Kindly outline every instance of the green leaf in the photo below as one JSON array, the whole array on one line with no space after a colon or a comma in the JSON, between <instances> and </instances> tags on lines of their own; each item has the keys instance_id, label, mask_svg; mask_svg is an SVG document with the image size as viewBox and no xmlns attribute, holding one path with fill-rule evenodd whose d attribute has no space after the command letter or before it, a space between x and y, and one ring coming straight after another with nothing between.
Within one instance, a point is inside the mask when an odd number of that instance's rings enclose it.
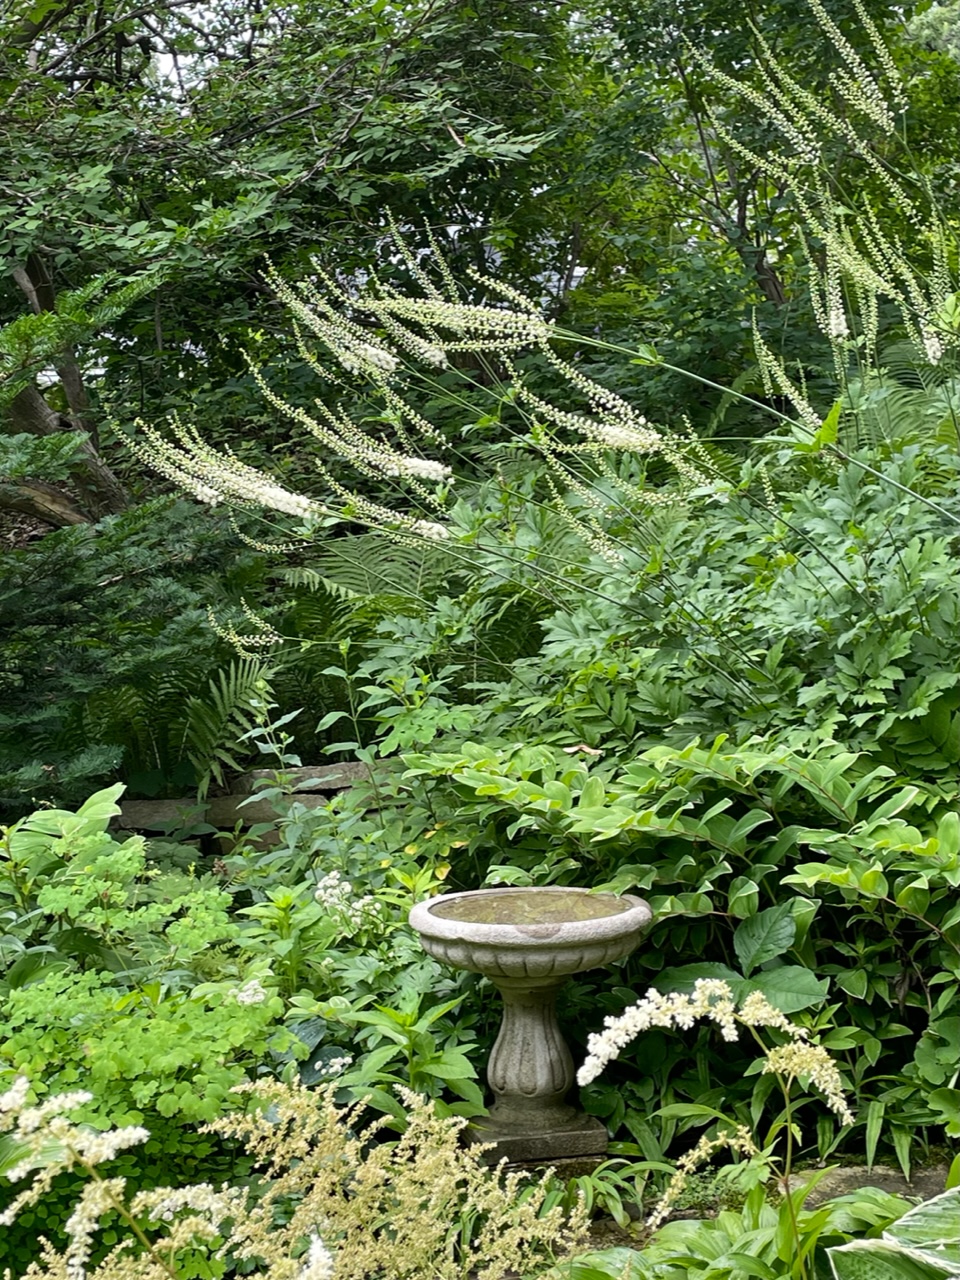
<instances>
[{"instance_id":1,"label":"green leaf","mask_svg":"<svg viewBox=\"0 0 960 1280\"><path fill-rule=\"evenodd\" d=\"M863 1240L828 1249L828 1256L835 1280L956 1280L957 1272L949 1263L939 1261L927 1253L906 1248L883 1240Z\"/></svg>"},{"instance_id":2,"label":"green leaf","mask_svg":"<svg viewBox=\"0 0 960 1280\"><path fill-rule=\"evenodd\" d=\"M599 808L604 805L606 798L606 792L605 785L599 777L589 776L586 781L581 792L578 803L578 807L585 808Z\"/></svg>"},{"instance_id":3,"label":"green leaf","mask_svg":"<svg viewBox=\"0 0 960 1280\"><path fill-rule=\"evenodd\" d=\"M834 980L837 986L860 1001L866 996L869 984L869 979L865 970L858 968L843 971L835 976Z\"/></svg>"},{"instance_id":4,"label":"green leaf","mask_svg":"<svg viewBox=\"0 0 960 1280\"><path fill-rule=\"evenodd\" d=\"M656 990L664 993L675 992L688 995L693 993L695 983L699 979L717 979L727 982L731 989L734 1000L738 1003L749 988L749 984L742 976L726 966L712 962L697 962L682 966L666 968L657 975L652 984Z\"/></svg>"},{"instance_id":5,"label":"green leaf","mask_svg":"<svg viewBox=\"0 0 960 1280\"><path fill-rule=\"evenodd\" d=\"M746 877L737 877L731 883L728 890L728 910L731 915L742 919L750 917L756 912L759 900L759 888L756 882Z\"/></svg>"},{"instance_id":6,"label":"green leaf","mask_svg":"<svg viewBox=\"0 0 960 1280\"><path fill-rule=\"evenodd\" d=\"M866 1154L868 1171L873 1168L876 1150L882 1129L885 1110L885 1102L881 1099L873 1099L867 1105L864 1114L866 1133Z\"/></svg>"},{"instance_id":7,"label":"green leaf","mask_svg":"<svg viewBox=\"0 0 960 1280\"><path fill-rule=\"evenodd\" d=\"M746 975L767 961L780 957L793 943L797 931L789 901L760 912L744 920L738 927L734 935L734 948Z\"/></svg>"},{"instance_id":8,"label":"green leaf","mask_svg":"<svg viewBox=\"0 0 960 1280\"><path fill-rule=\"evenodd\" d=\"M781 966L757 974L746 982L747 990L760 990L772 1004L786 1014L794 1013L821 1002L827 995L829 984L827 979L817 979L812 971L801 966Z\"/></svg>"},{"instance_id":9,"label":"green leaf","mask_svg":"<svg viewBox=\"0 0 960 1280\"><path fill-rule=\"evenodd\" d=\"M903 1244L926 1249L941 1246L960 1245L960 1188L953 1188L910 1210L886 1230L885 1237Z\"/></svg>"},{"instance_id":10,"label":"green leaf","mask_svg":"<svg viewBox=\"0 0 960 1280\"><path fill-rule=\"evenodd\" d=\"M939 852L949 857L954 857L960 854L960 813L952 811L942 817L937 830L937 838L939 846Z\"/></svg>"}]
</instances>

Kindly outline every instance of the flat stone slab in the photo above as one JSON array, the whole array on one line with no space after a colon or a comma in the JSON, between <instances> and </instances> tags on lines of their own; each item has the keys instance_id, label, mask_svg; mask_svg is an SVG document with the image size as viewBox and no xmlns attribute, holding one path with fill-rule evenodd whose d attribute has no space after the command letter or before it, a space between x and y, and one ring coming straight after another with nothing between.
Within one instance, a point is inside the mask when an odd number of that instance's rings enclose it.
<instances>
[{"instance_id":1,"label":"flat stone slab","mask_svg":"<svg viewBox=\"0 0 960 1280\"><path fill-rule=\"evenodd\" d=\"M243 775L235 784L236 791L229 795L213 797L203 802L192 798L157 800L129 800L121 803L120 825L125 829L140 831L165 831L190 823L205 823L221 829L233 829L238 822L245 827L261 822L271 822L277 814L271 801L250 798L256 793L259 783L272 779L276 771L256 770ZM291 779L294 800L310 811L328 804L329 795L369 779L367 765L357 762L346 763L304 767L285 771Z\"/></svg>"},{"instance_id":2,"label":"flat stone slab","mask_svg":"<svg viewBox=\"0 0 960 1280\"><path fill-rule=\"evenodd\" d=\"M494 1142L496 1146L482 1155L482 1159L489 1164L495 1164L504 1158L510 1163L549 1163L555 1160L605 1155L608 1145L608 1134L605 1126L593 1117L579 1114L565 1126L538 1132L508 1132L483 1124L482 1119L470 1122L465 1131L465 1139L468 1145Z\"/></svg>"},{"instance_id":3,"label":"flat stone slab","mask_svg":"<svg viewBox=\"0 0 960 1280\"><path fill-rule=\"evenodd\" d=\"M359 762L346 762L337 764L298 767L282 771L290 780L295 792L336 791L369 779L369 770L366 764ZM272 780L277 770L254 770L242 775L235 784L235 792L251 794L257 790L260 782Z\"/></svg>"},{"instance_id":4,"label":"flat stone slab","mask_svg":"<svg viewBox=\"0 0 960 1280\"><path fill-rule=\"evenodd\" d=\"M277 815L271 802L260 800L251 800L249 795L231 795L214 798L207 802L185 799L146 801L131 800L121 803L118 824L122 829L137 831L165 831L196 823L207 823L214 827L231 829L239 822L245 827L261 821L272 821ZM308 793L294 798L307 809L321 808L329 803L329 795Z\"/></svg>"}]
</instances>

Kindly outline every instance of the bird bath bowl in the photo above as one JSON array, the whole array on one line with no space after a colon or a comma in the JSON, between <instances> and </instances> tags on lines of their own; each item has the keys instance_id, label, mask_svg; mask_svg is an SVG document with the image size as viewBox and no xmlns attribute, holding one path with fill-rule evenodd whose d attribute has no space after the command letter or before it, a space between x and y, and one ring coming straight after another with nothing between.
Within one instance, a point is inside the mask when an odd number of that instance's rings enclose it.
<instances>
[{"instance_id":1,"label":"bird bath bowl","mask_svg":"<svg viewBox=\"0 0 960 1280\"><path fill-rule=\"evenodd\" d=\"M495 1100L486 1115L471 1122L466 1134L471 1142L495 1143L490 1160L525 1161L602 1154L608 1145L605 1126L565 1102L574 1080L573 1059L556 1023L556 993L570 975L624 959L634 950L651 918L650 908L639 898L564 887L489 889L443 895L415 905L409 919L429 954L450 966L484 974L498 989L504 1002L502 1025L489 1060L487 1076Z\"/></svg>"}]
</instances>

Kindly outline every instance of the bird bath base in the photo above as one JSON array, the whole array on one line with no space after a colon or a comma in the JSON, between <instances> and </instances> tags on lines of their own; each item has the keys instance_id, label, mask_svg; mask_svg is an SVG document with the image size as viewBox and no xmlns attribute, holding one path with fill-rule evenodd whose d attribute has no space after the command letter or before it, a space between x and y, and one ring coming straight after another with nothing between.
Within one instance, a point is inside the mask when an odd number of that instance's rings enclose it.
<instances>
[{"instance_id":1,"label":"bird bath base","mask_svg":"<svg viewBox=\"0 0 960 1280\"><path fill-rule=\"evenodd\" d=\"M503 1001L503 1022L488 1065L488 1080L495 1099L487 1115L473 1120L466 1130L467 1142L496 1144L483 1158L493 1164L504 1158L513 1163L603 1154L608 1146L605 1126L566 1103L574 1082L573 1059L556 1022L556 994L570 975L625 958L636 947L652 913L641 899L573 888L549 887L483 890L445 895L414 906L409 919L429 954L451 965L485 974L498 989Z\"/></svg>"},{"instance_id":2,"label":"bird bath base","mask_svg":"<svg viewBox=\"0 0 960 1280\"><path fill-rule=\"evenodd\" d=\"M466 1145L495 1144L493 1148L482 1155L484 1162L493 1165L504 1159L510 1164L547 1162L567 1158L604 1155L608 1147L608 1133L605 1125L595 1118L572 1110L572 1116L565 1126L524 1133L503 1130L491 1119L476 1118L464 1130Z\"/></svg>"}]
</instances>

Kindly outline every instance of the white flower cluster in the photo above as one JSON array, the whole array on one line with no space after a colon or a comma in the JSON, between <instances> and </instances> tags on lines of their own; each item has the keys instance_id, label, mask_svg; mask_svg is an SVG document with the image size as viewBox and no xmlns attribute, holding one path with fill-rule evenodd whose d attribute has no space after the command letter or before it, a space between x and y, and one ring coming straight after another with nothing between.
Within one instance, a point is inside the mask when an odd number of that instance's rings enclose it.
<instances>
[{"instance_id":1,"label":"white flower cluster","mask_svg":"<svg viewBox=\"0 0 960 1280\"><path fill-rule=\"evenodd\" d=\"M848 338L850 332L844 311L841 307L835 306L829 311L827 326L828 337L840 339Z\"/></svg>"},{"instance_id":2,"label":"white flower cluster","mask_svg":"<svg viewBox=\"0 0 960 1280\"><path fill-rule=\"evenodd\" d=\"M224 1220L236 1214L239 1201L244 1197L241 1190L232 1187L218 1192L208 1182L177 1189L164 1188L161 1193L154 1189L138 1193L131 1202L131 1210L135 1217L143 1212L156 1222L172 1222L178 1214L186 1210L205 1215L208 1236L215 1235Z\"/></svg>"},{"instance_id":3,"label":"white flower cluster","mask_svg":"<svg viewBox=\"0 0 960 1280\"><path fill-rule=\"evenodd\" d=\"M774 1074L789 1078L800 1076L808 1078L824 1095L829 1106L846 1126L854 1123L854 1117L845 1099L842 1082L837 1065L823 1046L794 1041L771 1049L767 1054L763 1069L763 1074Z\"/></svg>"},{"instance_id":4,"label":"white flower cluster","mask_svg":"<svg viewBox=\"0 0 960 1280\"><path fill-rule=\"evenodd\" d=\"M606 1017L604 1032L591 1035L588 1040L588 1056L576 1076L581 1087L597 1078L609 1062L617 1058L621 1050L640 1033L653 1027L688 1029L699 1019L707 1018L717 1023L725 1040L736 1041L735 1007L729 986L724 981L713 979L698 979L691 996L675 993L664 995L651 988L643 999L620 1015Z\"/></svg>"},{"instance_id":5,"label":"white flower cluster","mask_svg":"<svg viewBox=\"0 0 960 1280\"><path fill-rule=\"evenodd\" d=\"M415 535L433 541L443 541L450 537L449 528L437 522L421 519L414 519L406 527Z\"/></svg>"},{"instance_id":6,"label":"white flower cluster","mask_svg":"<svg viewBox=\"0 0 960 1280\"><path fill-rule=\"evenodd\" d=\"M738 1012L728 983L715 979L697 979L692 995L673 993L664 995L651 988L645 997L618 1017L610 1016L605 1021L605 1031L589 1036L587 1056L576 1077L581 1087L594 1080L611 1060L640 1033L653 1027L687 1029L703 1018L718 1024L725 1041L737 1040L737 1023L751 1028L764 1027L776 1029L791 1037L788 1042L767 1051L763 1072L789 1078L807 1076L825 1096L828 1104L845 1125L853 1123L853 1116L844 1098L842 1082L837 1066L824 1047L807 1042L808 1030L793 1023L758 990L748 994Z\"/></svg>"},{"instance_id":7,"label":"white flower cluster","mask_svg":"<svg viewBox=\"0 0 960 1280\"><path fill-rule=\"evenodd\" d=\"M407 457L400 455L392 455L383 465L384 474L393 477L415 477L437 482L448 480L452 474L451 469L438 461L416 457Z\"/></svg>"},{"instance_id":8,"label":"white flower cluster","mask_svg":"<svg viewBox=\"0 0 960 1280\"><path fill-rule=\"evenodd\" d=\"M209 505L231 499L243 505L262 507L303 519L321 514L319 506L302 495L291 492L256 469L243 464L229 451L221 453L205 444L197 432L175 421L172 425L173 440L167 439L153 428L140 423L141 435L130 447L144 463Z\"/></svg>"},{"instance_id":9,"label":"white flower cluster","mask_svg":"<svg viewBox=\"0 0 960 1280\"><path fill-rule=\"evenodd\" d=\"M550 334L550 326L537 315L502 307L468 304L432 298L380 297L366 296L355 305L383 322L389 319L412 322L430 330L446 330L458 336L458 341L444 343L446 350L480 351L490 349L501 351L516 351L545 342Z\"/></svg>"},{"instance_id":10,"label":"white flower cluster","mask_svg":"<svg viewBox=\"0 0 960 1280\"><path fill-rule=\"evenodd\" d=\"M925 326L921 331L924 353L930 364L935 365L939 363L943 355L943 346L938 334Z\"/></svg>"},{"instance_id":11,"label":"white flower cluster","mask_svg":"<svg viewBox=\"0 0 960 1280\"><path fill-rule=\"evenodd\" d=\"M344 926L354 933L380 916L380 906L374 897L368 894L358 898L353 898L354 886L342 877L338 871L332 870L320 880L314 893L315 900L323 906L332 914L339 916Z\"/></svg>"},{"instance_id":12,"label":"white flower cluster","mask_svg":"<svg viewBox=\"0 0 960 1280\"><path fill-rule=\"evenodd\" d=\"M646 424L646 420L641 415L637 420L637 427L626 427L612 423L602 423L590 430L591 436L606 447L612 449L639 452L649 452L658 448L661 442L660 436L655 431L645 431L638 429Z\"/></svg>"},{"instance_id":13,"label":"white flower cluster","mask_svg":"<svg viewBox=\"0 0 960 1280\"><path fill-rule=\"evenodd\" d=\"M65 1231L69 1241L64 1257L64 1272L67 1280L86 1280L87 1274L85 1263L90 1253L96 1231L103 1216L115 1208L117 1200L122 1194L126 1182L121 1179L103 1179L85 1185L73 1211L65 1223Z\"/></svg>"},{"instance_id":14,"label":"white flower cluster","mask_svg":"<svg viewBox=\"0 0 960 1280\"><path fill-rule=\"evenodd\" d=\"M320 1237L315 1234L310 1237L309 1247L305 1256L303 1268L296 1280L334 1280L335 1270L333 1258L331 1254Z\"/></svg>"},{"instance_id":15,"label":"white flower cluster","mask_svg":"<svg viewBox=\"0 0 960 1280\"><path fill-rule=\"evenodd\" d=\"M16 1078L10 1088L0 1096L0 1132L10 1132L14 1146L24 1149L23 1159L4 1173L9 1182L20 1182L42 1164L42 1171L28 1188L17 1196L0 1216L0 1226L10 1226L24 1207L35 1203L48 1188L57 1172L72 1169L78 1162L90 1167L110 1161L127 1148L144 1143L151 1136L145 1128L134 1126L103 1132L72 1123L63 1113L80 1107L91 1101L93 1095L84 1090L56 1095L35 1106L26 1106L30 1087L28 1080L22 1076ZM61 1151L56 1161L38 1160L38 1155L48 1156L52 1149ZM78 1233L84 1229L83 1220L77 1220ZM102 1182L94 1187L108 1185Z\"/></svg>"},{"instance_id":16,"label":"white flower cluster","mask_svg":"<svg viewBox=\"0 0 960 1280\"><path fill-rule=\"evenodd\" d=\"M267 998L268 993L258 979L254 978L246 982L240 987L233 990L230 994L237 1004L246 1006L262 1004Z\"/></svg>"},{"instance_id":17,"label":"white flower cluster","mask_svg":"<svg viewBox=\"0 0 960 1280\"><path fill-rule=\"evenodd\" d=\"M363 342L351 347L341 348L334 348L334 353L342 365L348 372L363 373L372 367L375 371L389 375L395 372L399 365L399 359L386 349L367 342Z\"/></svg>"},{"instance_id":18,"label":"white flower cluster","mask_svg":"<svg viewBox=\"0 0 960 1280\"><path fill-rule=\"evenodd\" d=\"M354 1060L352 1055L346 1054L347 1055L332 1058L325 1063L318 1061L315 1065L315 1069L319 1071L324 1075L331 1076L337 1075L348 1069L352 1064Z\"/></svg>"},{"instance_id":19,"label":"white flower cluster","mask_svg":"<svg viewBox=\"0 0 960 1280\"><path fill-rule=\"evenodd\" d=\"M648 1231L655 1230L664 1220L683 1189L689 1175L718 1150L724 1148L730 1148L748 1157L759 1154L747 1127L741 1125L734 1131L724 1132L712 1138L705 1133L694 1147L678 1160L675 1172L654 1211L644 1224Z\"/></svg>"},{"instance_id":20,"label":"white flower cluster","mask_svg":"<svg viewBox=\"0 0 960 1280\"><path fill-rule=\"evenodd\" d=\"M737 1021L748 1027L770 1027L783 1031L793 1039L805 1040L809 1033L807 1028L797 1026L778 1009L773 1006L761 992L753 991L745 998L736 1016Z\"/></svg>"},{"instance_id":21,"label":"white flower cluster","mask_svg":"<svg viewBox=\"0 0 960 1280\"><path fill-rule=\"evenodd\" d=\"M64 1111L75 1109L92 1101L93 1095L87 1091L81 1090L60 1094L50 1098L40 1105L29 1107L25 1105L29 1084L25 1077L18 1077L7 1094L0 1098L0 1112L9 1112L16 1116L18 1132L22 1135L29 1135L36 1132L53 1117L60 1115Z\"/></svg>"}]
</instances>

